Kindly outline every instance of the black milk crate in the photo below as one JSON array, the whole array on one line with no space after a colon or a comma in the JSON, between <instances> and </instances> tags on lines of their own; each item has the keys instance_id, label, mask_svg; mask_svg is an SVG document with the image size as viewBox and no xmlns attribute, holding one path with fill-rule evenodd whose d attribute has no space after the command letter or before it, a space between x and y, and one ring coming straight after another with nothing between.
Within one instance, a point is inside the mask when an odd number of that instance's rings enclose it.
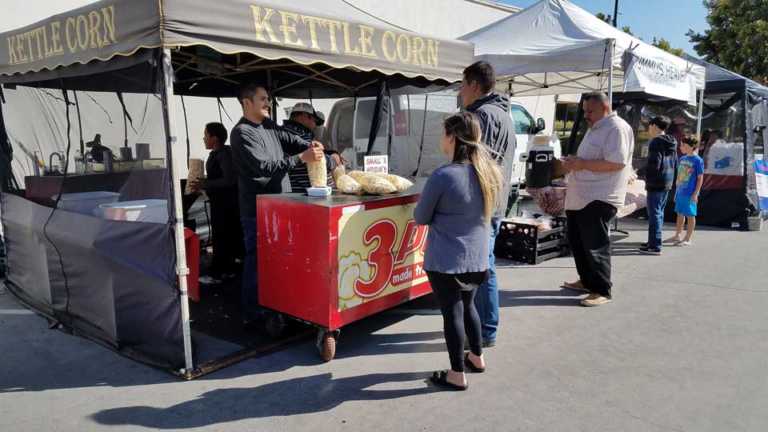
<instances>
[{"instance_id":1,"label":"black milk crate","mask_svg":"<svg viewBox=\"0 0 768 432\"><path fill-rule=\"evenodd\" d=\"M552 223L552 228L547 230L541 230L538 225L522 223L511 220L502 220L500 230L495 243L494 252L496 256L527 264L536 265L547 260L565 255L568 251L568 247L565 218L553 218Z\"/></svg>"}]
</instances>

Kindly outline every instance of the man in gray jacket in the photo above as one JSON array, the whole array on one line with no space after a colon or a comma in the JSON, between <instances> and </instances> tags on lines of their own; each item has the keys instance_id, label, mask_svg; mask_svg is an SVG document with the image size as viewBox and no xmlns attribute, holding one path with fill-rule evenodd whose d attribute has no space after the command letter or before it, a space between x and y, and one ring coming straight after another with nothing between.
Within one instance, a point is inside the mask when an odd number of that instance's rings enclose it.
<instances>
[{"instance_id":1,"label":"man in gray jacket","mask_svg":"<svg viewBox=\"0 0 768 432\"><path fill-rule=\"evenodd\" d=\"M499 318L499 299L495 265L494 247L501 221L507 208L515 145L515 137L513 124L509 111L509 102L505 97L494 92L496 82L495 73L491 65L486 62L480 61L469 66L464 70L460 93L462 107L477 116L482 130L482 138L492 157L500 164L503 180L503 185L497 210L491 221L489 248L489 279L479 288L475 301L482 325L483 347L491 347L495 345Z\"/></svg>"}]
</instances>

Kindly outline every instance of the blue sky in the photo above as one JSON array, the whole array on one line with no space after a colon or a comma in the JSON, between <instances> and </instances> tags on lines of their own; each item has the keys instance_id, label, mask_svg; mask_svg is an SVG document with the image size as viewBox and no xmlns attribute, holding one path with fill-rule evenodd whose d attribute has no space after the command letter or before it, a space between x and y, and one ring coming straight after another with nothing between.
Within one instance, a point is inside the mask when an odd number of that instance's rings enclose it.
<instances>
[{"instance_id":1,"label":"blue sky","mask_svg":"<svg viewBox=\"0 0 768 432\"><path fill-rule=\"evenodd\" d=\"M680 48L691 54L696 55L685 34L690 28L700 33L709 27L706 21L706 10L701 0L619 0L619 27L629 25L635 35L650 43L654 37L668 39L673 47ZM615 0L570 0L575 4L593 13L602 12L606 14L612 14ZM521 7L527 7L539 0L500 0L504 3Z\"/></svg>"}]
</instances>

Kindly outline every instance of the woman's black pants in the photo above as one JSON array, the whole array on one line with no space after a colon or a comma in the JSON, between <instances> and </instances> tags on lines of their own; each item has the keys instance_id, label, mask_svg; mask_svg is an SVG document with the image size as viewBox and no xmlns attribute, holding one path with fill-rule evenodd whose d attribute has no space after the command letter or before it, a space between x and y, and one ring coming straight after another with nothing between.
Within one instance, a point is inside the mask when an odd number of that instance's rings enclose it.
<instances>
[{"instance_id":1,"label":"woman's black pants","mask_svg":"<svg viewBox=\"0 0 768 432\"><path fill-rule=\"evenodd\" d=\"M436 272L426 272L433 290L439 302L444 322L444 334L449 354L452 371L464 372L464 351L465 333L468 339L470 350L477 356L482 355L481 338L481 326L478 313L475 307L474 298L478 287L486 278L486 272L478 273L448 274Z\"/></svg>"}]
</instances>

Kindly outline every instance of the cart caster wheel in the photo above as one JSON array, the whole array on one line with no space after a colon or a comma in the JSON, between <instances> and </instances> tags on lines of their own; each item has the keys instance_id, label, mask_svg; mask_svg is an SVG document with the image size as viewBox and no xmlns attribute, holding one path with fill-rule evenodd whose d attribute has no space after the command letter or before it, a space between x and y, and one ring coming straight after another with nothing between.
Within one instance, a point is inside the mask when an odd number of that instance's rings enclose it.
<instances>
[{"instance_id":1,"label":"cart caster wheel","mask_svg":"<svg viewBox=\"0 0 768 432\"><path fill-rule=\"evenodd\" d=\"M270 338L277 339L281 337L284 333L287 325L286 319L284 315L279 313L268 313L264 323L264 327L266 332Z\"/></svg>"},{"instance_id":2,"label":"cart caster wheel","mask_svg":"<svg viewBox=\"0 0 768 432\"><path fill-rule=\"evenodd\" d=\"M317 346L319 354L323 362L329 362L335 357L338 334L338 331L327 331L321 330L318 331Z\"/></svg>"}]
</instances>

